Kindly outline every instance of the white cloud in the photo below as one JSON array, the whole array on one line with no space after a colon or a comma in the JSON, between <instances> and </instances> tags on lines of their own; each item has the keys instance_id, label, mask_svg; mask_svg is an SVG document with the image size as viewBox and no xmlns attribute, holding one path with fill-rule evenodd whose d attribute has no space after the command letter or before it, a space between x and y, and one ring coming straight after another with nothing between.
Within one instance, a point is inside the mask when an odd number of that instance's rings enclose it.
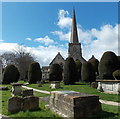
<instances>
[{"instance_id":1,"label":"white cloud","mask_svg":"<svg viewBox=\"0 0 120 119\"><path fill-rule=\"evenodd\" d=\"M107 24L109 25L105 25L100 28L100 30L95 29L95 28L90 30L89 32L87 31L86 30L86 35L87 33L89 37L90 36L87 40L87 36L86 38L86 42L82 41L84 40L82 38L81 41L83 43L85 43L83 48L83 52L84 58L85 56L88 60L91 56L91 55L95 55L96 57L96 58L100 59L102 55L105 51L112 51L116 53L117 56L118 54L118 25L114 26Z\"/></svg>"},{"instance_id":2,"label":"white cloud","mask_svg":"<svg viewBox=\"0 0 120 119\"><path fill-rule=\"evenodd\" d=\"M36 48L32 48L32 51L37 58L37 60L41 63L39 64L45 65L49 65L49 64L57 54L59 51L65 59L67 56L67 49L65 48L54 46L50 46L46 47L42 46L40 46Z\"/></svg>"},{"instance_id":3,"label":"white cloud","mask_svg":"<svg viewBox=\"0 0 120 119\"><path fill-rule=\"evenodd\" d=\"M18 45L17 43L0 43L0 54L7 51L13 51L15 47L19 46Z\"/></svg>"},{"instance_id":4,"label":"white cloud","mask_svg":"<svg viewBox=\"0 0 120 119\"><path fill-rule=\"evenodd\" d=\"M100 27L100 29L92 28L93 29L84 30L80 24L78 22L77 25L78 29L78 33L79 41L80 41L82 45L83 55L87 60L93 55L95 55L96 58L100 59L102 55L105 51L112 51L116 53L118 56L118 25L113 26L109 24L107 24L103 26ZM63 40L70 41L70 37L71 31L72 18L70 18L69 13L68 11L63 10L59 10L58 17L59 20L57 24L60 28L68 28L68 32L64 32L64 30L57 31L51 32L55 35L58 35L59 39L59 40Z\"/></svg>"},{"instance_id":5,"label":"white cloud","mask_svg":"<svg viewBox=\"0 0 120 119\"><path fill-rule=\"evenodd\" d=\"M67 48L60 47L49 45L51 46L43 47L45 46L33 47L27 47L23 46L26 50L26 51L30 52L34 57L35 55L36 60L40 63L40 65L44 66L45 65L49 65L49 64L52 60L57 54L59 51L65 59L67 56ZM0 43L0 54L4 53L5 52L10 52L10 51L14 52L15 48L17 48L19 45L16 43Z\"/></svg>"},{"instance_id":6,"label":"white cloud","mask_svg":"<svg viewBox=\"0 0 120 119\"><path fill-rule=\"evenodd\" d=\"M64 28L69 28L71 26L72 20L69 16L69 12L62 9L63 10L59 10L58 17L58 21L57 25L61 28L63 29Z\"/></svg>"},{"instance_id":7,"label":"white cloud","mask_svg":"<svg viewBox=\"0 0 120 119\"><path fill-rule=\"evenodd\" d=\"M49 45L54 43L54 40L51 39L47 36L43 37L45 38L37 38L33 40L40 43L42 43L48 46Z\"/></svg>"},{"instance_id":8,"label":"white cloud","mask_svg":"<svg viewBox=\"0 0 120 119\"><path fill-rule=\"evenodd\" d=\"M70 37L70 32L64 33L62 32L64 31L53 31L55 32L50 32L54 35L58 35L59 39L60 40L64 40L69 41Z\"/></svg>"},{"instance_id":9,"label":"white cloud","mask_svg":"<svg viewBox=\"0 0 120 119\"><path fill-rule=\"evenodd\" d=\"M32 41L32 39L31 38L27 38L24 40Z\"/></svg>"},{"instance_id":10,"label":"white cloud","mask_svg":"<svg viewBox=\"0 0 120 119\"><path fill-rule=\"evenodd\" d=\"M0 40L1 44L4 40Z\"/></svg>"},{"instance_id":11,"label":"white cloud","mask_svg":"<svg viewBox=\"0 0 120 119\"><path fill-rule=\"evenodd\" d=\"M103 26L102 25L99 29L93 28L88 30L84 30L80 24L78 24L77 27L78 27L78 31L79 41L81 42L82 46L82 50L84 58L87 60L93 55L100 60L100 59L102 55L105 51L112 51L116 53L117 56L118 54L118 25L113 26L109 24L107 24ZM67 33L63 32L65 31L59 30L61 31L57 31L51 32L55 35L58 35L59 39L60 40L64 40L69 41L70 39L70 35L71 33L69 28Z\"/></svg>"}]
</instances>

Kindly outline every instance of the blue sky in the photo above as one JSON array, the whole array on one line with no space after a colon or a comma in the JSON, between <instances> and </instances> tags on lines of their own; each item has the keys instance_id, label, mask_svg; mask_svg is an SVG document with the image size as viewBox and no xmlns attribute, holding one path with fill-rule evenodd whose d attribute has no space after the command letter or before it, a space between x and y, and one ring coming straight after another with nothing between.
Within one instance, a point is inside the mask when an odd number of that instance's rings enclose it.
<instances>
[{"instance_id":1,"label":"blue sky","mask_svg":"<svg viewBox=\"0 0 120 119\"><path fill-rule=\"evenodd\" d=\"M1 48L0 49L2 50L3 45L7 44L7 46L11 45L11 47L14 45L20 45L22 44L27 47L28 50L32 49L32 52L36 55L38 60L43 64L41 65L48 65L51 60L51 58L52 60L59 50L65 59L67 56L67 45L69 41L69 39L71 28L71 23L72 11L73 7L75 8L78 28L79 39L82 44L83 52L83 56L87 59L89 59L91 55L95 54L95 56L99 59L103 52L107 50L111 50L117 53L117 35L116 31L118 26L118 3L116 2L109 2L105 3L105 2L101 3L89 2L60 2L62 3L56 2L35 2L14 2L8 3L3 2L2 5L2 38L0 44ZM115 42L110 46L108 48L106 43L110 43ZM48 54L46 58L42 59L42 56L46 56L43 54ZM100 47L97 47L98 43L101 47L101 50ZM98 54L94 51L98 50ZM48 51L52 52L50 53L50 55ZM113 33L112 37L111 33ZM94 49L94 48L98 48L98 49ZM104 38L101 37L104 36Z\"/></svg>"}]
</instances>

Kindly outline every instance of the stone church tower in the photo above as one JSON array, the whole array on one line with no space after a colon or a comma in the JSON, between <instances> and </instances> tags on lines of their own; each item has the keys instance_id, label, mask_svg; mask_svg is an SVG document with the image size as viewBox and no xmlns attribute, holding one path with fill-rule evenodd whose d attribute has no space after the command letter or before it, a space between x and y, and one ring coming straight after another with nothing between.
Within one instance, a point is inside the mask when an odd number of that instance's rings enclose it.
<instances>
[{"instance_id":1,"label":"stone church tower","mask_svg":"<svg viewBox=\"0 0 120 119\"><path fill-rule=\"evenodd\" d=\"M83 63L87 61L82 57L82 54L81 43L79 43L77 31L76 18L75 14L75 10L73 10L72 25L71 35L70 40L68 51L68 55L72 57L73 57L74 60L79 59L81 63Z\"/></svg>"}]
</instances>

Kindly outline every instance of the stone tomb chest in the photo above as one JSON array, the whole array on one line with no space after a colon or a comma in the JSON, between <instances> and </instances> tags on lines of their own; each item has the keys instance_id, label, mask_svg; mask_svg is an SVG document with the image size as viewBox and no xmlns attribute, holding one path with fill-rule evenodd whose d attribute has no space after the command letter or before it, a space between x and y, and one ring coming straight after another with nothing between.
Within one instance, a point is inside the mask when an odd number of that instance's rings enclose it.
<instances>
[{"instance_id":1,"label":"stone tomb chest","mask_svg":"<svg viewBox=\"0 0 120 119\"><path fill-rule=\"evenodd\" d=\"M95 114L96 114L102 111L101 107L101 103L99 101L99 96L86 94L81 93L72 91L52 91L51 93L49 105L51 110L57 113L63 117L67 117L78 118L90 117Z\"/></svg>"},{"instance_id":2,"label":"stone tomb chest","mask_svg":"<svg viewBox=\"0 0 120 119\"><path fill-rule=\"evenodd\" d=\"M98 89L99 91L107 93L120 94L120 80L96 80L98 83Z\"/></svg>"}]
</instances>

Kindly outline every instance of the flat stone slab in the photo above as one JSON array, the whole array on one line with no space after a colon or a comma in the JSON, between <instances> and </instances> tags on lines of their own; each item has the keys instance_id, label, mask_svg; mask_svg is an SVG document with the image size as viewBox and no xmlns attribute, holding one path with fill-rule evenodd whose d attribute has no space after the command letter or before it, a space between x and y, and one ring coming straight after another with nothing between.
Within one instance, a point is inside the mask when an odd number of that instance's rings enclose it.
<instances>
[{"instance_id":1,"label":"flat stone slab","mask_svg":"<svg viewBox=\"0 0 120 119\"><path fill-rule=\"evenodd\" d=\"M51 94L49 103L50 107L51 110L58 113L59 114L64 117L80 118L89 117L102 111L101 104L99 101L99 96L87 94L82 93L73 91L52 91Z\"/></svg>"},{"instance_id":2,"label":"flat stone slab","mask_svg":"<svg viewBox=\"0 0 120 119\"><path fill-rule=\"evenodd\" d=\"M24 84L20 83L13 83L10 85L15 86L22 86Z\"/></svg>"},{"instance_id":3,"label":"flat stone slab","mask_svg":"<svg viewBox=\"0 0 120 119\"><path fill-rule=\"evenodd\" d=\"M29 89L27 90L23 90L22 92L22 96L25 97L29 96L33 96L33 89Z\"/></svg>"}]
</instances>

